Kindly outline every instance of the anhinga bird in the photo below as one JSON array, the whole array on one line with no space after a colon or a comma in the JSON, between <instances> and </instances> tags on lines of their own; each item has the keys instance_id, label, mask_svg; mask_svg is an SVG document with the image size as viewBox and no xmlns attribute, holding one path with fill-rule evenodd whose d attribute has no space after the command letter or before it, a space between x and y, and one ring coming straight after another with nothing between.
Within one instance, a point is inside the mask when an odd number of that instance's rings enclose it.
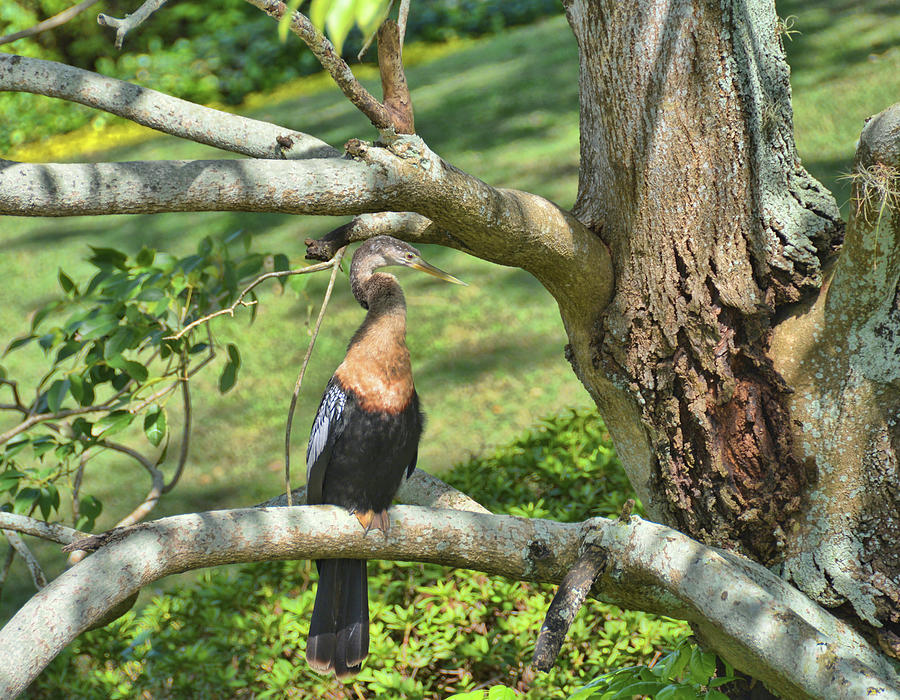
<instances>
[{"instance_id":1,"label":"anhinga bird","mask_svg":"<svg viewBox=\"0 0 900 700\"><path fill-rule=\"evenodd\" d=\"M378 529L386 534L390 525L388 509L403 479L411 475L416 465L418 446L424 419L413 382L409 352L406 345L406 306L402 290L395 276L374 271L385 266L402 265L426 272L449 282L465 284L422 260L418 251L410 245L387 236L378 236L363 243L353 257L350 270L351 291L368 314L351 340L345 358L329 381L312 427L307 454L307 503L340 505L355 515L365 530ZM306 661L318 672L333 671L340 680L356 674L368 653L369 632L366 560L347 559L318 560L319 581L307 642Z\"/></svg>"}]
</instances>

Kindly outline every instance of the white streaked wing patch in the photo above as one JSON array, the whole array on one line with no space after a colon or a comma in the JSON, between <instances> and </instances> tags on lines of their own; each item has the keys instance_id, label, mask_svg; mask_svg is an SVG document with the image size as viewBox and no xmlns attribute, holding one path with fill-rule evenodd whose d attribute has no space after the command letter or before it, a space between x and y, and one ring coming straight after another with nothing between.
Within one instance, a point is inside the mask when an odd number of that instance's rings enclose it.
<instances>
[{"instance_id":1,"label":"white streaked wing patch","mask_svg":"<svg viewBox=\"0 0 900 700\"><path fill-rule=\"evenodd\" d=\"M307 452L307 478L309 482L312 467L325 447L332 432L336 427L346 403L346 395L333 379L327 387L312 427Z\"/></svg>"}]
</instances>

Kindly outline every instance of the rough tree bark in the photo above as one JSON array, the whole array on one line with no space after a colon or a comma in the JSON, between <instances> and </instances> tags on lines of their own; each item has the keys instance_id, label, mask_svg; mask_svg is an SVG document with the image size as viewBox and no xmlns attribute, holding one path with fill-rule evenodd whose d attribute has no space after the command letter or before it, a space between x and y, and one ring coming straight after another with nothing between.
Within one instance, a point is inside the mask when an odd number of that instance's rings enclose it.
<instances>
[{"instance_id":1,"label":"rough tree bark","mask_svg":"<svg viewBox=\"0 0 900 700\"><path fill-rule=\"evenodd\" d=\"M39 215L234 209L362 215L309 246L311 255L327 258L339 246L385 232L412 241L437 243L532 272L556 298L568 337L567 357L604 417L634 487L654 518L706 544L744 555L774 570L819 604L834 609L892 657L900 658L900 468L900 205L900 105L870 120L859 143L852 216L845 229L832 196L802 168L794 148L789 78L772 0L639 0L564 0L580 53L581 155L578 200L571 213L529 193L495 189L445 163L418 138L383 131L381 144L349 143L344 159L311 138L204 112L162 120L151 117L160 98L140 89L120 99L121 90L77 90L63 80L52 94L124 115L162 130L254 156L297 160L43 166L0 162L0 214ZM41 61L0 58L0 89L45 92ZM700 622L701 633L727 656L734 632ZM776 677L767 679L792 697L811 693ZM238 132L248 128L260 137L250 150L240 150ZM277 0L247 0L278 17L285 9ZM212 140L213 122L234 130ZM76 84L89 87L94 78L80 72Z\"/></svg>"},{"instance_id":2,"label":"rough tree bark","mask_svg":"<svg viewBox=\"0 0 900 700\"><path fill-rule=\"evenodd\" d=\"M574 214L609 245L616 277L615 297L595 318L568 319L574 368L598 403L634 486L655 517L708 543L730 548L775 567L822 605L840 606L896 654L900 629L898 489L900 338L898 331L896 210L897 109L871 120L863 134L858 158L855 209L841 259L831 268L845 232L833 197L801 167L794 148L789 80L773 4L767 0L714 3L697 0L629 4L572 0L565 7L581 53L581 162L579 194Z\"/></svg>"}]
</instances>

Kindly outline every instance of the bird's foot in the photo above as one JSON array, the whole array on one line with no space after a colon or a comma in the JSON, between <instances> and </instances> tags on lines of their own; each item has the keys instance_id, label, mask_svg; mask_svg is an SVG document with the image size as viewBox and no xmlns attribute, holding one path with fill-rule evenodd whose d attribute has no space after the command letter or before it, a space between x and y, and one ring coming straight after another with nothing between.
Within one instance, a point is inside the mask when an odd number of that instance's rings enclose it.
<instances>
[{"instance_id":1,"label":"bird's foot","mask_svg":"<svg viewBox=\"0 0 900 700\"><path fill-rule=\"evenodd\" d=\"M354 512L354 514L364 529L366 535L373 529L381 531L386 538L390 528L390 518L387 511L376 512L369 510L364 512Z\"/></svg>"}]
</instances>

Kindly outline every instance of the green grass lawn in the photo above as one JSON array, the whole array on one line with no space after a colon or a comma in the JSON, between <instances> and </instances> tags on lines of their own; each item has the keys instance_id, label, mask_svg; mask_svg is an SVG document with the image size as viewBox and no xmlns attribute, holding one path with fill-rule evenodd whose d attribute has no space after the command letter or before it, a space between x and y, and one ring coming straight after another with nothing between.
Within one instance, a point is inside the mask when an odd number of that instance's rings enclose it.
<instances>
[{"instance_id":1,"label":"green grass lawn","mask_svg":"<svg viewBox=\"0 0 900 700\"><path fill-rule=\"evenodd\" d=\"M466 288L449 286L405 270L399 273L409 301L409 339L419 392L430 419L420 452L420 467L437 472L508 440L541 416L591 403L562 356L566 338L553 300L529 274L479 261L448 250L428 248L424 257L470 283ZM461 50L409 69L418 130L431 147L454 164L494 185L527 189L569 207L577 188L578 142L577 51L563 17L557 18L463 45ZM237 387L224 396L217 393L215 369L199 379L194 404L196 425L188 469L178 488L160 503L153 517L180 512L249 505L280 491L283 431L291 392L326 279L319 276L302 293L265 291L256 322L250 327L245 316L217 323L221 341L239 343L245 360ZM884 108L900 95L900 24L895 1L801 3L794 0L777 4L780 16L797 15L796 28L802 32L786 43L792 65L798 147L805 165L846 203L848 187L836 177L850 169L854 145L866 117ZM341 221L243 213L209 213L50 219L3 218L0 222L0 324L7 339L26 332L28 314L57 293L56 272L61 265L74 277L87 274L88 244L110 245L135 253L144 245L184 254L205 235L223 235L239 229L252 232L260 248L288 254L295 265L303 263L303 239L322 234ZM326 380L340 360L347 341L363 315L341 279L316 350L295 419L293 463L302 474L307 430ZM372 138L372 127L334 90L298 97L282 97L248 114L319 136L338 147L350 137ZM148 485L140 469L127 461L110 460L104 472L89 475L85 487L107 505L97 528L108 527L140 501ZM92 160L122 160L227 157L215 150L161 135L136 144L87 155ZM40 372L40 355L21 352L2 361L12 375L35 378ZM3 611L27 592L25 571L17 564L4 595Z\"/></svg>"},{"instance_id":2,"label":"green grass lawn","mask_svg":"<svg viewBox=\"0 0 900 700\"><path fill-rule=\"evenodd\" d=\"M411 271L398 271L409 303L409 338L417 387L429 418L418 461L425 470L439 471L510 439L541 416L591 403L563 357L565 334L553 299L530 275L436 247L425 247L424 257L468 282L468 287L451 286ZM573 79L577 56L565 23L559 19L472 44L467 50L409 69L420 133L434 149L454 163L493 184L534 190L567 206L573 203L577 185L578 134L577 83ZM244 360L237 386L224 396L215 388L222 362L196 381L191 459L179 487L161 501L153 517L182 512L249 505L276 495L282 488L284 426L291 393L327 279L319 274L300 295L290 290L278 295L276 283L263 293L256 323L248 325L248 313L216 324L221 341L238 343ZM206 213L57 219L4 218L0 230L0 272L15 282L0 289L0 322L6 340L27 332L27 315L58 292L57 269L62 266L74 279L90 274L88 244L112 246L134 253L145 245L181 254L191 252L202 238L243 230L252 232L258 249L287 253L293 265L303 265L304 238L320 235L343 220L240 213ZM365 314L350 294L345 278L339 278L295 414L292 458L296 483L302 481L307 433L326 381L342 358L347 341ZM335 90L280 100L250 114L310 133L339 146L352 136L374 137L370 124ZM112 457L105 469L87 473L84 486L106 504L97 528L109 527L141 500L150 484L138 465ZM90 160L182 159L224 156L219 151L169 137L157 136L136 145L87 155ZM38 377L43 355L30 347L2 360L12 376ZM3 599L19 598L26 575L18 564Z\"/></svg>"}]
</instances>

